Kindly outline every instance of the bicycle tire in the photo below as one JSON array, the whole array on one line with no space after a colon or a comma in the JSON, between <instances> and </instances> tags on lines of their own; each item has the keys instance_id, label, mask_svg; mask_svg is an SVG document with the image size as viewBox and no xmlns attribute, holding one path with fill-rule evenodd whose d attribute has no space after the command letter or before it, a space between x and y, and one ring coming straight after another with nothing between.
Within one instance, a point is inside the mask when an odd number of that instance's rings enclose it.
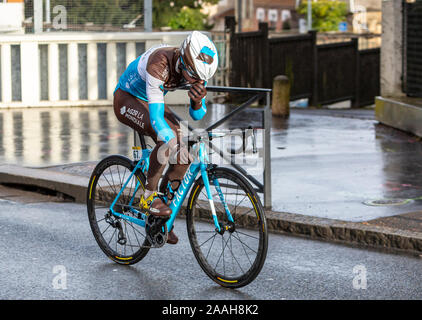
<instances>
[{"instance_id":1,"label":"bicycle tire","mask_svg":"<svg viewBox=\"0 0 422 320\"><path fill-rule=\"evenodd\" d=\"M150 244L145 235L145 228L116 217L110 213L109 208L125 181L133 170L134 166L133 162L127 158L119 155L112 155L100 161L94 169L89 182L87 193L87 206L89 222L95 239L102 251L113 261L120 264L133 264L138 262L144 258L149 250ZM132 191L135 189L136 181L139 181L141 186L137 192L136 198L140 196L144 189L146 179L142 172L138 170L131 179L126 187L129 191L123 193L115 207L123 211L129 207L128 205ZM111 217L112 221L120 221L123 234L128 242L124 246L118 242L119 236L119 228L115 227L106 221L106 216ZM112 234L109 239L109 229Z\"/></svg>"},{"instance_id":2,"label":"bicycle tire","mask_svg":"<svg viewBox=\"0 0 422 320\"><path fill-rule=\"evenodd\" d=\"M202 178L196 180L189 197L187 208L187 228L189 240L195 257L203 271L215 282L224 287L233 288L240 288L252 282L259 274L265 262L268 246L268 237L265 213L259 198L249 182L239 173L228 168L218 167L211 169L208 173L214 201L220 226L225 227L230 224L224 211L224 205L218 203L219 197L212 179L218 179L222 193L225 187L224 197L234 219L234 227L232 232L226 230L223 234L218 233L215 227L210 210L210 206L206 207L207 201ZM229 272L225 259L225 247L232 254L233 274ZM214 242L221 235L221 241L222 252L212 249ZM234 198L238 199L238 190L244 193L242 200L238 203L233 204ZM238 247L241 252L233 254L233 245ZM239 264L244 261L250 267L244 268ZM246 207L242 202L246 200L250 202ZM236 195L229 193L236 189ZM216 256L211 252L216 251Z\"/></svg>"}]
</instances>

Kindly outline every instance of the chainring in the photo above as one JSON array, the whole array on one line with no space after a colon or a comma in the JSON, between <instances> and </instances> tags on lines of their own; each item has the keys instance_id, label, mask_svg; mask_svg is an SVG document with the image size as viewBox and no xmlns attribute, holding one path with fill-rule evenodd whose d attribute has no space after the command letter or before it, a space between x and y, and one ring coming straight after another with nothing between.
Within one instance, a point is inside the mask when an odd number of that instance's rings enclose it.
<instances>
[{"instance_id":1,"label":"chainring","mask_svg":"<svg viewBox=\"0 0 422 320\"><path fill-rule=\"evenodd\" d=\"M151 243L151 246L155 248L159 248L163 246L167 242L168 236L168 232L166 222L168 218L157 217L153 215L149 215L146 220L145 231L146 229L146 236L147 240Z\"/></svg>"}]
</instances>

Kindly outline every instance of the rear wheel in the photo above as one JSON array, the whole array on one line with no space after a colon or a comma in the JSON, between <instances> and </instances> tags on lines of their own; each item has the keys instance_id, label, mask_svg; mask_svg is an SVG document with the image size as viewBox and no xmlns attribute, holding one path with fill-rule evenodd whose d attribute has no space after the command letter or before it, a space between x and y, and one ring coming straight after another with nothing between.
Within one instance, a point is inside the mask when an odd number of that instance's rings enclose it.
<instances>
[{"instance_id":1,"label":"rear wheel","mask_svg":"<svg viewBox=\"0 0 422 320\"><path fill-rule=\"evenodd\" d=\"M215 168L209 171L210 186L219 223L223 231L218 232L215 227L211 212L211 208L202 179L198 179L193 186L188 202L187 217L187 226L190 243L195 256L199 264L206 274L215 282L225 287L236 288L244 286L253 281L262 269L267 254L268 240L265 213L256 193L248 181L241 175L235 171L227 168ZM233 218L233 222L228 219L222 197L224 200ZM219 185L220 193L216 185Z\"/></svg>"},{"instance_id":2,"label":"rear wheel","mask_svg":"<svg viewBox=\"0 0 422 320\"><path fill-rule=\"evenodd\" d=\"M117 217L111 213L110 207L116 197L134 168L132 162L127 158L117 155L106 157L97 165L92 173L88 187L87 202L88 216L91 229L98 244L104 253L114 261L120 264L133 264L141 260L149 251L150 243L146 238L145 229L141 226ZM137 172L130 180L122 194L114 207L114 211L137 218L136 214L131 210L130 202L133 196L132 203L134 207L139 204L140 196L144 193L145 179L143 173Z\"/></svg>"}]
</instances>

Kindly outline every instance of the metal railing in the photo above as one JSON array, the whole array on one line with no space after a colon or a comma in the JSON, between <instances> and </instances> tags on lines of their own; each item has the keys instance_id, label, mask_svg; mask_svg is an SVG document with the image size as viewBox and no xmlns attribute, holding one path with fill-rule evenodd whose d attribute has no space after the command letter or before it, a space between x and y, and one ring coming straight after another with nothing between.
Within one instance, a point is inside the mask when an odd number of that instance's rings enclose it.
<instances>
[{"instance_id":1,"label":"metal railing","mask_svg":"<svg viewBox=\"0 0 422 320\"><path fill-rule=\"evenodd\" d=\"M248 173L243 167L236 163L231 155L217 148L214 144L210 143L210 147L233 166L237 170L245 176L256 186L255 190L264 195L264 206L266 209L270 209L272 205L271 184L271 118L271 104L270 106L271 89L251 88L233 87L207 86L207 92L218 92L244 94L253 94L250 98L220 119L203 130L209 132L217 128L230 119L257 101L261 100L265 101L265 105L257 107L262 111L262 128L264 129L263 140L263 162L264 166L263 171L263 184L253 176ZM179 87L178 90L188 90L190 87ZM180 116L173 112L180 122L183 120ZM188 130L191 132L195 131L192 127L188 125Z\"/></svg>"}]
</instances>

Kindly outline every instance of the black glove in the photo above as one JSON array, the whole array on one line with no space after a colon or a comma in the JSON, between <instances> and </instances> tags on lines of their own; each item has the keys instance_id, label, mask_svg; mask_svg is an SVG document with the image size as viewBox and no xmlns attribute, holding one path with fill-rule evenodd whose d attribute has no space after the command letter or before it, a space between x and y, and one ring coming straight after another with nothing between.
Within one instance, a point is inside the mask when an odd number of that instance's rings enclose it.
<instances>
[{"instance_id":1,"label":"black glove","mask_svg":"<svg viewBox=\"0 0 422 320\"><path fill-rule=\"evenodd\" d=\"M207 91L205 87L202 83L198 82L195 82L191 87L188 93L188 95L192 101L193 103L195 108L193 109L198 109L201 107L202 103L202 99L207 95Z\"/></svg>"}]
</instances>

